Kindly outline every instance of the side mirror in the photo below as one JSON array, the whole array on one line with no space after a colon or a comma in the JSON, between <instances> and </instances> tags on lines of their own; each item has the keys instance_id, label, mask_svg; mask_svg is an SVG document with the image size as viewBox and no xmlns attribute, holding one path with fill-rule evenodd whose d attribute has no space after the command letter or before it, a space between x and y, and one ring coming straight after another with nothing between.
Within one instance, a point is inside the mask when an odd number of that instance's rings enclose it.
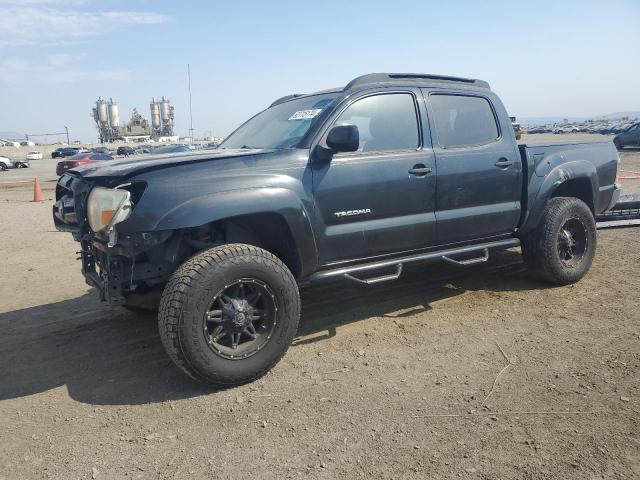
<instances>
[{"instance_id":1,"label":"side mirror","mask_svg":"<svg viewBox=\"0 0 640 480\"><path fill-rule=\"evenodd\" d=\"M320 163L330 162L335 153L357 151L359 147L359 134L358 127L353 125L334 126L329 132L327 136L326 141L328 148L317 144L315 151L315 158Z\"/></svg>"},{"instance_id":2,"label":"side mirror","mask_svg":"<svg viewBox=\"0 0 640 480\"><path fill-rule=\"evenodd\" d=\"M359 131L357 125L342 125L340 126L336 126L331 129L327 137L326 142L327 146L335 153L342 152L350 152L357 151L359 147Z\"/></svg>"}]
</instances>

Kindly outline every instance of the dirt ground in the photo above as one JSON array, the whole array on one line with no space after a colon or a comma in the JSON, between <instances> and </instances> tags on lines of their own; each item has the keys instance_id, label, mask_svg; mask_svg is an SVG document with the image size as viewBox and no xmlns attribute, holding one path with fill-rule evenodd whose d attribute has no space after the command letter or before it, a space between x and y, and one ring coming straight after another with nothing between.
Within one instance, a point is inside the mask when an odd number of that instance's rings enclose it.
<instances>
[{"instance_id":1,"label":"dirt ground","mask_svg":"<svg viewBox=\"0 0 640 480\"><path fill-rule=\"evenodd\" d=\"M597 257L587 278L572 287L552 287L529 279L516 249L495 256L488 264L463 271L437 264L412 268L400 282L368 289L334 284L303 290L303 312L298 337L283 360L265 378L243 387L217 391L193 383L173 366L161 347L153 314L140 316L100 304L95 293L82 281L75 252L79 249L68 234L55 232L50 218L52 201L31 204L29 188L0 189L0 442L0 479L123 479L241 478L524 479L640 479L640 315L638 304L640 263L639 228L599 230ZM623 162L631 170L640 168L640 153L623 153ZM53 198L52 184L45 181L45 197Z\"/></svg>"}]
</instances>

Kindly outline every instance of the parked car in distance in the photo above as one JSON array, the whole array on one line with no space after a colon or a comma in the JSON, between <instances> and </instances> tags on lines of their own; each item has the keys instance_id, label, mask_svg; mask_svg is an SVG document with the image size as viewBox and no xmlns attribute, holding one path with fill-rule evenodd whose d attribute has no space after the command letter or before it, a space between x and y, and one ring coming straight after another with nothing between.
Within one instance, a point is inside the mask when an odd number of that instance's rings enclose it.
<instances>
[{"instance_id":1,"label":"parked car in distance","mask_svg":"<svg viewBox=\"0 0 640 480\"><path fill-rule=\"evenodd\" d=\"M93 153L99 153L104 154L111 155L112 152L111 151L108 147L95 147L91 149L92 154Z\"/></svg>"},{"instance_id":2,"label":"parked car in distance","mask_svg":"<svg viewBox=\"0 0 640 480\"><path fill-rule=\"evenodd\" d=\"M135 149L135 154L148 154L152 152L153 151L153 147L145 146L140 146Z\"/></svg>"},{"instance_id":3,"label":"parked car in distance","mask_svg":"<svg viewBox=\"0 0 640 480\"><path fill-rule=\"evenodd\" d=\"M59 177L68 170L79 166L88 164L100 161L104 161L113 160L113 157L110 155L98 153L83 153L70 157L66 160L59 162L56 167L56 173Z\"/></svg>"},{"instance_id":4,"label":"parked car in distance","mask_svg":"<svg viewBox=\"0 0 640 480\"><path fill-rule=\"evenodd\" d=\"M636 123L624 131L619 133L615 136L613 140L614 144L619 151L625 147L640 147L640 123Z\"/></svg>"},{"instance_id":5,"label":"parked car in distance","mask_svg":"<svg viewBox=\"0 0 640 480\"><path fill-rule=\"evenodd\" d=\"M121 146L117 148L116 153L118 155L124 155L126 156L135 154L135 149L130 146Z\"/></svg>"},{"instance_id":6,"label":"parked car in distance","mask_svg":"<svg viewBox=\"0 0 640 480\"><path fill-rule=\"evenodd\" d=\"M549 132L549 130L547 128L543 127L534 127L529 129L528 129L526 133L529 134L540 134Z\"/></svg>"},{"instance_id":7,"label":"parked car in distance","mask_svg":"<svg viewBox=\"0 0 640 480\"><path fill-rule=\"evenodd\" d=\"M28 168L30 167L30 163L29 160L17 160L13 162L13 167L16 168Z\"/></svg>"},{"instance_id":8,"label":"parked car in distance","mask_svg":"<svg viewBox=\"0 0 640 480\"><path fill-rule=\"evenodd\" d=\"M520 124L516 122L512 122L512 124L516 138L516 140L520 140L523 133L524 133Z\"/></svg>"},{"instance_id":9,"label":"parked car in distance","mask_svg":"<svg viewBox=\"0 0 640 480\"><path fill-rule=\"evenodd\" d=\"M13 161L9 158L4 156L0 156L0 171L5 171L14 166Z\"/></svg>"},{"instance_id":10,"label":"parked car in distance","mask_svg":"<svg viewBox=\"0 0 640 480\"><path fill-rule=\"evenodd\" d=\"M59 158L70 157L75 155L78 154L80 149L77 147L62 147L53 151L51 155L52 158Z\"/></svg>"},{"instance_id":11,"label":"parked car in distance","mask_svg":"<svg viewBox=\"0 0 640 480\"><path fill-rule=\"evenodd\" d=\"M42 152L36 151L32 151L28 153L27 152L26 159L29 160L41 160L43 159L43 155Z\"/></svg>"},{"instance_id":12,"label":"parked car in distance","mask_svg":"<svg viewBox=\"0 0 640 480\"><path fill-rule=\"evenodd\" d=\"M179 153L187 152L191 151L190 146L183 144L179 144L175 145L169 145L156 148L153 152L155 154Z\"/></svg>"},{"instance_id":13,"label":"parked car in distance","mask_svg":"<svg viewBox=\"0 0 640 480\"><path fill-rule=\"evenodd\" d=\"M12 160L8 157L0 156L0 170L6 170L10 168L30 168L29 160Z\"/></svg>"},{"instance_id":14,"label":"parked car in distance","mask_svg":"<svg viewBox=\"0 0 640 480\"><path fill-rule=\"evenodd\" d=\"M574 133L578 133L579 129L578 128L574 126L569 125L567 126L560 126L553 129L553 133L555 134Z\"/></svg>"},{"instance_id":15,"label":"parked car in distance","mask_svg":"<svg viewBox=\"0 0 640 480\"><path fill-rule=\"evenodd\" d=\"M596 252L596 215L610 209L619 200L618 153L611 141L519 146L503 103L485 81L426 74L374 74L357 77L345 86L311 94L283 96L238 128L215 150L110 162L73 169L58 180L53 216L57 230L71 232L81 248L81 270L88 283L96 287L102 300L135 308L135 297L160 298L159 331L164 348L179 368L196 380L218 385L239 385L262 376L281 359L297 332L300 310L299 286L340 279L363 287L398 280L406 265L439 261L463 267L486 262L494 251L522 246L525 263L535 277L561 285L576 283L588 272Z\"/></svg>"}]
</instances>

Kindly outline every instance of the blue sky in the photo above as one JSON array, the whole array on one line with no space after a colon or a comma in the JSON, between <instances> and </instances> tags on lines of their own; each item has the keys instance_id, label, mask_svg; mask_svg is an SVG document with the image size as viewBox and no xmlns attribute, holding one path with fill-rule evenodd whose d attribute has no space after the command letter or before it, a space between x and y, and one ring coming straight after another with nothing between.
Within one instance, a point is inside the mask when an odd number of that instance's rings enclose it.
<instances>
[{"instance_id":1,"label":"blue sky","mask_svg":"<svg viewBox=\"0 0 640 480\"><path fill-rule=\"evenodd\" d=\"M640 0L578 1L388 1L237 1L0 0L3 17L0 33L0 130L32 133L60 131L68 124L72 137L91 142L97 137L89 111L98 96L113 97L120 104L121 116L127 119L134 106L148 118L150 97L165 95L175 104L177 133L187 135L189 126L186 64L191 63L195 136L228 134L234 127L281 95L319 90L346 84L350 79L364 73L383 71L437 73L486 79L503 100L510 113L519 117L548 116L585 116L640 109L640 64L637 53L640 42Z\"/></svg>"}]
</instances>

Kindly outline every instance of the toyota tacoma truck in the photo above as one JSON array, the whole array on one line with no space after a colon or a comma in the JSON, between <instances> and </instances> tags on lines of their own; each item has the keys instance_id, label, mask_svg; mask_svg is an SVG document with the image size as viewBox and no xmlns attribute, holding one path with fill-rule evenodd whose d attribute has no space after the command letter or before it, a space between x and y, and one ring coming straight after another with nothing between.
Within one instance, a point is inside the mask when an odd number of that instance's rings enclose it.
<instances>
[{"instance_id":1,"label":"toyota tacoma truck","mask_svg":"<svg viewBox=\"0 0 640 480\"><path fill-rule=\"evenodd\" d=\"M464 267L486 261L492 251L520 246L526 263L537 278L562 285L576 282L587 273L596 252L595 216L609 209L619 197L617 151L612 142L519 146L506 108L485 81L439 75L382 73L360 76L341 88L280 98L235 130L216 150L91 164L69 170L58 180L53 216L58 230L71 232L81 246L82 273L103 299L113 305L135 306L133 299L159 297L159 332L167 352L178 367L196 380L215 385L236 385L259 378L282 358L296 332L300 314L299 285L339 279L364 286L397 280L406 264L441 261Z\"/></svg>"}]
</instances>

